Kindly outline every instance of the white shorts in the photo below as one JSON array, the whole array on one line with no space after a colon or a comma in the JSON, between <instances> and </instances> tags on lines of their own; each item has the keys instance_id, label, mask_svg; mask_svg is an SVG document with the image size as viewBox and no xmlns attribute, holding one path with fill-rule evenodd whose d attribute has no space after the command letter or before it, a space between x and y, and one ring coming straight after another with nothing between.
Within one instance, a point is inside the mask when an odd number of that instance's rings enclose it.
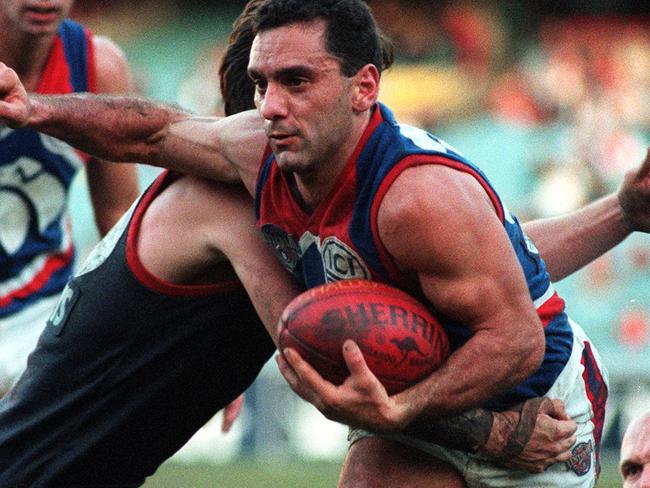
<instances>
[{"instance_id":1,"label":"white shorts","mask_svg":"<svg viewBox=\"0 0 650 488\"><path fill-rule=\"evenodd\" d=\"M569 462L555 464L542 473L536 474L509 469L498 465L478 454L470 454L425 442L403 434L381 435L417 448L454 466L464 478L468 488L515 488L530 488L534 487L547 488L592 488L595 484L600 471L598 452L603 427L607 394L607 377L598 353L588 339L582 328L575 323L571 322L574 334L573 350L569 360L561 373L546 395L551 398L561 399L565 403L567 414L577 422L576 442L572 449L574 455ZM349 438L350 443L374 434L360 430L351 430Z\"/></svg>"},{"instance_id":2,"label":"white shorts","mask_svg":"<svg viewBox=\"0 0 650 488\"><path fill-rule=\"evenodd\" d=\"M34 348L59 297L57 294L40 300L24 310L0 320L0 396L20 375L26 367L27 358Z\"/></svg>"}]
</instances>

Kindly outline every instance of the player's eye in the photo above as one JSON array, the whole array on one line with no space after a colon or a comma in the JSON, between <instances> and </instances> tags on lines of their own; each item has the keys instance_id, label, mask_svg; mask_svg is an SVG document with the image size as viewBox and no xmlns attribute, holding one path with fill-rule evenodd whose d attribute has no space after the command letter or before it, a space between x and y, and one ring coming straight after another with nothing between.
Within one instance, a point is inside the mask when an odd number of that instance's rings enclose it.
<instances>
[{"instance_id":1,"label":"player's eye","mask_svg":"<svg viewBox=\"0 0 650 488\"><path fill-rule=\"evenodd\" d=\"M264 79L257 78L252 80L255 87L258 92L264 92L266 89L268 84L266 80Z\"/></svg>"},{"instance_id":2,"label":"player's eye","mask_svg":"<svg viewBox=\"0 0 650 488\"><path fill-rule=\"evenodd\" d=\"M634 477L641 473L642 469L641 465L635 464L626 464L626 465L622 467L622 475L624 479L628 479L629 478Z\"/></svg>"},{"instance_id":3,"label":"player's eye","mask_svg":"<svg viewBox=\"0 0 650 488\"><path fill-rule=\"evenodd\" d=\"M294 87L298 87L306 83L306 80L303 78L294 77L287 80L287 84L290 86Z\"/></svg>"}]
</instances>

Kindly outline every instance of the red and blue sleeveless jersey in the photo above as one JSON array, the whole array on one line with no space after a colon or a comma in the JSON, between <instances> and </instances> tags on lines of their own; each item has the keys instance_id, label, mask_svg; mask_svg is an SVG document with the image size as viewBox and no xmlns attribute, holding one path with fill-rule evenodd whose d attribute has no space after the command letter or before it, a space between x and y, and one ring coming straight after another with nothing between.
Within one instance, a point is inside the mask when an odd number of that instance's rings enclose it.
<instances>
[{"instance_id":1,"label":"red and blue sleeveless jersey","mask_svg":"<svg viewBox=\"0 0 650 488\"><path fill-rule=\"evenodd\" d=\"M9 317L45 296L57 294L63 289L72 271L74 256L70 226L66 211L66 202L69 188L74 176L84 163L84 156L57 139L26 129L0 128L0 319ZM95 91L95 67L91 31L70 20L65 20L59 28L36 91L42 94L63 94L73 92Z\"/></svg>"},{"instance_id":2,"label":"red and blue sleeveless jersey","mask_svg":"<svg viewBox=\"0 0 650 488\"><path fill-rule=\"evenodd\" d=\"M259 171L256 189L256 208L258 224L266 240L287 269L308 288L342 279L368 279L382 282L408 290L426 302L421 292L413 291L413 284L398 269L378 236L377 217L379 206L390 185L406 168L424 164L441 164L470 174L482 185L493 204L515 251L526 279L531 296L544 327L546 346L544 361L539 370L518 386L494 399L487 407L496 410L505 409L528 398L544 395L563 369L571 354L573 335L563 301L554 289L544 263L534 245L526 236L516 218L511 215L482 171L445 142L420 129L397 123L389 108L377 103L370 122L355 151L329 195L310 213L306 212L294 198L286 177L278 167L272 154L265 157ZM453 348L460 348L471 337L471 331L460 323L441 318Z\"/></svg>"}]
</instances>

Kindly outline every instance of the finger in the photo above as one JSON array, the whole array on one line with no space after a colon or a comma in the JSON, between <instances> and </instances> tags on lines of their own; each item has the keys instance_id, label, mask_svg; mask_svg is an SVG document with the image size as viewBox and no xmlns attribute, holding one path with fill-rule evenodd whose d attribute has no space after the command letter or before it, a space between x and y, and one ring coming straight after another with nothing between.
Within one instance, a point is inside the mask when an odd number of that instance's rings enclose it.
<instances>
[{"instance_id":1,"label":"finger","mask_svg":"<svg viewBox=\"0 0 650 488\"><path fill-rule=\"evenodd\" d=\"M554 421L553 437L557 441L574 437L574 435L577 429L577 425L575 421L571 420L563 420L559 421Z\"/></svg>"},{"instance_id":2,"label":"finger","mask_svg":"<svg viewBox=\"0 0 650 488\"><path fill-rule=\"evenodd\" d=\"M543 397L543 401L540 405L539 412L541 414L545 414L554 419L561 420L570 420L570 417L567 415L565 407L564 402L558 399L552 399L547 397Z\"/></svg>"},{"instance_id":3,"label":"finger","mask_svg":"<svg viewBox=\"0 0 650 488\"><path fill-rule=\"evenodd\" d=\"M279 368L280 372L285 379L289 384L291 388L295 391L299 386L300 381L297 375L286 360L283 354L278 354L275 358Z\"/></svg>"},{"instance_id":4,"label":"finger","mask_svg":"<svg viewBox=\"0 0 650 488\"><path fill-rule=\"evenodd\" d=\"M242 394L234 400L229 405L224 408L222 418L221 431L225 433L229 432L234 422L238 417L242 409L244 402L244 395Z\"/></svg>"},{"instance_id":5,"label":"finger","mask_svg":"<svg viewBox=\"0 0 650 488\"><path fill-rule=\"evenodd\" d=\"M362 352L354 340L346 340L343 345L342 353L350 374L357 376L375 376L368 367Z\"/></svg>"},{"instance_id":6,"label":"finger","mask_svg":"<svg viewBox=\"0 0 650 488\"><path fill-rule=\"evenodd\" d=\"M300 384L301 391L309 396L308 402L314 403L315 397L325 397L329 398L335 395L336 386L332 383L326 380L306 361L292 348L287 348L283 350L284 358L297 377Z\"/></svg>"},{"instance_id":7,"label":"finger","mask_svg":"<svg viewBox=\"0 0 650 488\"><path fill-rule=\"evenodd\" d=\"M561 453L556 457L557 462L565 462L569 460L572 456L572 452L569 448Z\"/></svg>"},{"instance_id":8,"label":"finger","mask_svg":"<svg viewBox=\"0 0 650 488\"><path fill-rule=\"evenodd\" d=\"M567 414L564 402L558 399L550 399L542 405L541 412L546 414L555 419L560 420L572 420Z\"/></svg>"},{"instance_id":9,"label":"finger","mask_svg":"<svg viewBox=\"0 0 650 488\"><path fill-rule=\"evenodd\" d=\"M636 181L641 180L647 176L650 172L650 146L647 151L645 159L642 164L636 175Z\"/></svg>"}]
</instances>

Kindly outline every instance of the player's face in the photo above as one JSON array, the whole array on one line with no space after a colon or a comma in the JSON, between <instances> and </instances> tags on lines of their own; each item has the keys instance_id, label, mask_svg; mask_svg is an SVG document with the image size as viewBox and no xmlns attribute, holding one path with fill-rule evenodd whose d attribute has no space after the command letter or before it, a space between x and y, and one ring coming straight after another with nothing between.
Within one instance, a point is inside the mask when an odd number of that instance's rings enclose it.
<instances>
[{"instance_id":1,"label":"player's face","mask_svg":"<svg viewBox=\"0 0 650 488\"><path fill-rule=\"evenodd\" d=\"M621 472L624 480L623 484L624 488L650 488L650 416L646 416L645 419L635 422L626 433L621 448Z\"/></svg>"},{"instance_id":2,"label":"player's face","mask_svg":"<svg viewBox=\"0 0 650 488\"><path fill-rule=\"evenodd\" d=\"M305 174L323 164L340 165L340 158L351 132L353 113L351 102L351 92L352 80L341 73L339 60L326 51L324 41L325 22L296 23L259 33L252 44L248 71L256 85L255 103L266 122L266 134L281 170Z\"/></svg>"},{"instance_id":3,"label":"player's face","mask_svg":"<svg viewBox=\"0 0 650 488\"><path fill-rule=\"evenodd\" d=\"M16 29L20 32L31 35L50 35L55 33L57 29L72 7L74 0L2 0L0 3L0 17L3 21L3 25Z\"/></svg>"}]
</instances>

